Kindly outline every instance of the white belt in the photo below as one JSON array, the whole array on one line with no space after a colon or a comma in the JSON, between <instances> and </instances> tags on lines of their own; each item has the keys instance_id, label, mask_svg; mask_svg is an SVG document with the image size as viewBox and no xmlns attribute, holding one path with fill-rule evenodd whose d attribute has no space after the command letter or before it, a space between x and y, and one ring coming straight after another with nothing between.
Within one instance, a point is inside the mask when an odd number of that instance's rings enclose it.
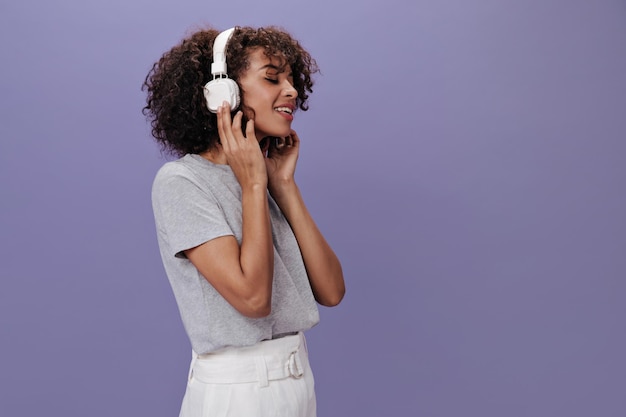
<instances>
[{"instance_id":1,"label":"white belt","mask_svg":"<svg viewBox=\"0 0 626 417\"><path fill-rule=\"evenodd\" d=\"M296 335L260 342L255 346L240 348L228 348L212 353L201 355L194 354L191 366L190 379L194 378L201 382L218 384L248 383L257 382L263 387L268 385L268 381L289 378L302 378L308 359L304 339L304 335L301 333Z\"/></svg>"}]
</instances>

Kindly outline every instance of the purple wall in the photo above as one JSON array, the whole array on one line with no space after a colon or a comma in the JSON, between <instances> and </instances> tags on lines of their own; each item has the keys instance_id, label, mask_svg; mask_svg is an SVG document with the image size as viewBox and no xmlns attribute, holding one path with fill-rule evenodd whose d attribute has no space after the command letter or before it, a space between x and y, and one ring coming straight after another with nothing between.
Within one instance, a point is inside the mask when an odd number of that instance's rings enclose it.
<instances>
[{"instance_id":1,"label":"purple wall","mask_svg":"<svg viewBox=\"0 0 626 417\"><path fill-rule=\"evenodd\" d=\"M322 310L322 323L308 334L321 416L624 417L626 406L626 5L618 0L486 0L360 1L347 6L335 1L295 2L121 1L29 1L0 3L0 349L0 416L175 416L182 396L190 351L158 254L149 197L152 178L163 161L140 112L145 97L139 88L151 64L189 29L209 22L218 27L277 24L286 27L308 47L322 68L309 113L298 114L295 125L304 143L298 176L309 206L343 261L349 291L341 307Z\"/></svg>"}]
</instances>

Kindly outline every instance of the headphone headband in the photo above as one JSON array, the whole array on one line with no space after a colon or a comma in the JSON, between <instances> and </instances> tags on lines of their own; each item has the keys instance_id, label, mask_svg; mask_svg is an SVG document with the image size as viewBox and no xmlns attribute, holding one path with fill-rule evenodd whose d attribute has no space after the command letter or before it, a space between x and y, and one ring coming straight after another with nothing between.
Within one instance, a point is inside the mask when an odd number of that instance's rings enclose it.
<instances>
[{"instance_id":1,"label":"headphone headband","mask_svg":"<svg viewBox=\"0 0 626 417\"><path fill-rule=\"evenodd\" d=\"M206 104L210 112L216 113L218 109L224 102L228 102L232 112L239 106L240 100L240 95L239 88L236 82L228 77L227 73L226 56L226 46L236 28L232 28L218 34L213 45L213 62L211 65L211 72L214 79L206 83L203 88Z\"/></svg>"},{"instance_id":2,"label":"headphone headband","mask_svg":"<svg viewBox=\"0 0 626 417\"><path fill-rule=\"evenodd\" d=\"M216 38L214 42L213 49L213 62L211 65L211 72L214 78L221 76L227 75L226 53L225 52L227 43L235 29L234 27L220 33Z\"/></svg>"}]
</instances>

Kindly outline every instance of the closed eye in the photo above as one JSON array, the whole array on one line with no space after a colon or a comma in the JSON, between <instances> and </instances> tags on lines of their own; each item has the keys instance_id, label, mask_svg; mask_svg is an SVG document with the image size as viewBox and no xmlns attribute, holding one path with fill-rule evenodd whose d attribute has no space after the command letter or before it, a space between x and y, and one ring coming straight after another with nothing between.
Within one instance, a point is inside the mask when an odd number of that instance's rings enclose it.
<instances>
[{"instance_id":1,"label":"closed eye","mask_svg":"<svg viewBox=\"0 0 626 417\"><path fill-rule=\"evenodd\" d=\"M265 78L267 81L273 84L277 84L278 82L278 80L277 79Z\"/></svg>"}]
</instances>

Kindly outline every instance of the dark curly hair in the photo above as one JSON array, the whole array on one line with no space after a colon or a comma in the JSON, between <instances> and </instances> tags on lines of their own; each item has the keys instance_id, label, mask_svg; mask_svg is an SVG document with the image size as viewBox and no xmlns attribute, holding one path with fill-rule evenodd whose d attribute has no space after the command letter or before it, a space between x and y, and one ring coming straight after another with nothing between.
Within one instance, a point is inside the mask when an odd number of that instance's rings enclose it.
<instances>
[{"instance_id":1,"label":"dark curly hair","mask_svg":"<svg viewBox=\"0 0 626 417\"><path fill-rule=\"evenodd\" d=\"M211 70L214 40L220 32L211 28L195 32L162 56L152 67L143 83L142 90L147 91L147 104L143 109L143 113L151 122L152 134L163 150L177 156L182 156L188 153L201 153L215 146L219 140L217 129L217 117L207 109L202 87L212 79ZM305 112L308 108L307 100L312 90L313 82L311 75L319 71L316 62L302 46L285 31L276 27L255 28L247 27L237 27L228 43L226 54L229 77L237 81L249 67L249 53L256 48L263 48L266 56L279 59L282 65L290 65L293 75L294 87L297 91L296 105Z\"/></svg>"}]
</instances>

